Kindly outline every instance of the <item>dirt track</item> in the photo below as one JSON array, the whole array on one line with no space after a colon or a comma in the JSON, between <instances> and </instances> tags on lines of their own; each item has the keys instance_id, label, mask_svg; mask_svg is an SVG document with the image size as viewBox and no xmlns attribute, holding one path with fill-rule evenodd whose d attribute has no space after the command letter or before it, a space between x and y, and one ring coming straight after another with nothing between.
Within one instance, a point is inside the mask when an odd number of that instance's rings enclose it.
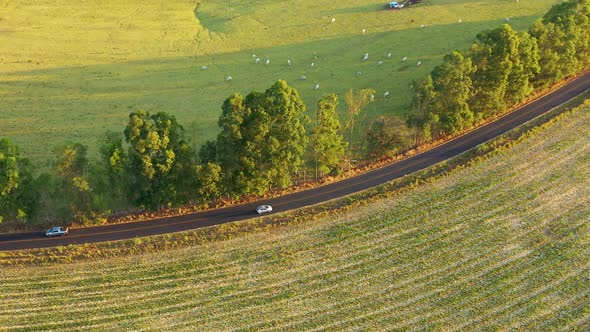
<instances>
[{"instance_id":1,"label":"dirt track","mask_svg":"<svg viewBox=\"0 0 590 332\"><path fill-rule=\"evenodd\" d=\"M272 205L274 213L302 207L341 197L367 189L428 167L468 150L516 127L587 91L590 87L590 71L561 88L497 120L426 152L349 179L312 189L263 201L264 203ZM44 232L9 234L0 234L0 250L14 250L126 239L193 229L257 217L253 209L262 202L258 202L181 216L141 222L111 225L71 230L68 236L61 238L44 238Z\"/></svg>"}]
</instances>

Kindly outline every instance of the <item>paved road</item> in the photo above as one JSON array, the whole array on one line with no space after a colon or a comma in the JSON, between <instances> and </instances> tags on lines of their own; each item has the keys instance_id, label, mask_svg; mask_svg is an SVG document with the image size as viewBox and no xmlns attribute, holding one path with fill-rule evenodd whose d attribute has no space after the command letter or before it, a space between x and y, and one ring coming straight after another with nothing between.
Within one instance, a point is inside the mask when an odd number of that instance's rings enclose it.
<instances>
[{"instance_id":1,"label":"paved road","mask_svg":"<svg viewBox=\"0 0 590 332\"><path fill-rule=\"evenodd\" d=\"M423 169L466 151L516 127L587 91L590 87L590 71L556 91L537 100L497 120L426 152L355 177L312 189L263 201L272 205L275 212L299 208L340 197L370 188L413 172ZM0 234L0 250L12 250L47 247L62 245L119 240L193 229L257 217L253 211L257 203L251 203L181 216L141 222L103 226L70 230L69 236L57 238L45 238L43 232L8 234Z\"/></svg>"}]
</instances>

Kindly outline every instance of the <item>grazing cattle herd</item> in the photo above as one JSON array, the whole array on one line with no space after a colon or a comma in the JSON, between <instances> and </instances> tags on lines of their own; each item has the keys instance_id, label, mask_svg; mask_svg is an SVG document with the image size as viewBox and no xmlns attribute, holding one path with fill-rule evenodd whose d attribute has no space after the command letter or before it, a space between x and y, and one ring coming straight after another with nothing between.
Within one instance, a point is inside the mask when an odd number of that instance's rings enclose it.
<instances>
[{"instance_id":1,"label":"grazing cattle herd","mask_svg":"<svg viewBox=\"0 0 590 332\"><path fill-rule=\"evenodd\" d=\"M392 2L388 3L386 7L390 9L396 9L405 8L409 6L418 4L422 2L422 0L405 0L407 1ZM266 65L270 65L272 59L266 58L263 62L260 57L255 54L251 54L255 64L263 63ZM369 53L364 53L361 59L363 63L369 61ZM296 67L295 63L290 59L286 60L288 67ZM225 75L225 82L231 83L233 79L231 75ZM391 60L393 56L392 52L388 52L385 56L386 60ZM362 71L359 70L354 73L357 78L363 75ZM317 83L313 85L313 90L319 90L321 85ZM316 66L316 62L310 62L309 69L314 69ZM384 60L379 60L375 63L380 66L385 64ZM307 76L303 74L299 76L299 80L306 80ZM329 23L336 23L336 17L332 17ZM405 56L401 58L401 62L405 62L409 58ZM420 67L422 65L422 61L417 61L416 67ZM384 92L383 97L385 98L389 97L389 92ZM360 31L364 35L368 31L364 28ZM317 55L314 51L313 56L314 60L317 60ZM419 28L423 29L426 26L422 23ZM202 66L201 69L206 70L208 66Z\"/></svg>"}]
</instances>

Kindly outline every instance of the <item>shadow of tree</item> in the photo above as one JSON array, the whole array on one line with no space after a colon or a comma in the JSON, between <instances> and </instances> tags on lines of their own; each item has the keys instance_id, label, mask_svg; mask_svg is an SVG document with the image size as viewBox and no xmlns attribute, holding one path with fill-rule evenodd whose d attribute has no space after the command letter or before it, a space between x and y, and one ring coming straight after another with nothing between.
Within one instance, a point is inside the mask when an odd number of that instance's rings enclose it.
<instances>
[{"instance_id":1,"label":"shadow of tree","mask_svg":"<svg viewBox=\"0 0 590 332\"><path fill-rule=\"evenodd\" d=\"M217 121L223 100L233 92L263 91L278 79L285 79L299 91L310 112L315 111L315 104L322 94L334 92L343 95L348 89L375 88L379 97L386 91L391 91L392 95L386 99L380 98L372 105L371 118L383 114L403 114L409 99L411 81L425 75L439 62L443 55L454 49L466 50L474 37L473 31L481 31L484 26L495 27L501 20L481 22L470 22L436 26L423 31L415 28L396 33L388 32L352 36L346 35L262 49L244 49L238 52L168 58L161 58L96 65L42 69L0 73L0 89L3 93L0 102L0 131L3 136L13 138L20 147L23 154L39 164L47 160L52 147L66 140L87 144L92 148L105 130L122 131L130 112L139 109L170 112L175 115L181 124L194 126L194 120L199 122L197 139L203 141L216 137ZM272 60L269 65L256 64L252 56L254 52ZM360 61L364 53L370 53L370 61ZM234 78L230 83L224 80L229 74ZM388 52L394 53L390 60L385 57ZM313 90L316 84L322 85L320 90ZM401 62L402 57L409 57L406 63ZM416 61L422 61L422 66L416 67ZM293 66L287 65L287 59L292 60ZM383 65L376 65L381 58ZM316 67L309 67L313 61ZM306 80L299 79L304 75Z\"/></svg>"}]
</instances>

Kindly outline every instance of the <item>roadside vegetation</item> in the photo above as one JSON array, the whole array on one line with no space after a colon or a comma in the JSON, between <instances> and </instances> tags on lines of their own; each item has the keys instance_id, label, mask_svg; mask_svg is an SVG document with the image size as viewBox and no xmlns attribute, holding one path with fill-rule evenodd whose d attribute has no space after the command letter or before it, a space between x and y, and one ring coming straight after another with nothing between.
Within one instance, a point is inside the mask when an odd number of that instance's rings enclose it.
<instances>
[{"instance_id":1,"label":"roadside vegetation","mask_svg":"<svg viewBox=\"0 0 590 332\"><path fill-rule=\"evenodd\" d=\"M506 136L477 149L490 152L451 173L391 195L384 189L379 199L366 199L363 194L347 199L350 203L324 216L307 213L287 227L261 227L241 233L231 233L249 222L216 227L222 241L213 239L179 249L117 258L35 266L4 267L0 271L1 294L0 327L11 330L78 329L228 330L233 329L273 330L354 329L483 330L487 329L557 331L586 330L589 323L590 227L589 187L586 180L590 175L590 141L584 129L590 127L590 103L586 103L539 127L530 128L515 141ZM55 258L71 247L50 249ZM28 251L39 258L52 256L40 251ZM136 239L136 249L149 239ZM1 253L4 259L19 252ZM199 230L183 236L212 230ZM174 235L165 235L171 242Z\"/></svg>"},{"instance_id":2,"label":"roadside vegetation","mask_svg":"<svg viewBox=\"0 0 590 332\"><path fill-rule=\"evenodd\" d=\"M199 148L191 144L182 126L171 113L139 110L130 113L123 135L108 131L101 140L98 160L89 157L87 146L80 143L65 143L56 150L57 157L50 162L51 171L35 177L28 161L9 140L2 140L0 159L0 221L4 221L3 229L28 227L50 223L73 223L82 225L104 223L107 217L122 211L154 210L184 205L206 206L220 200L233 200L287 188L299 180L338 174L360 160L390 158L434 139L444 139L497 116L524 101L534 92L541 91L587 68L590 57L589 28L590 4L588 0L562 2L554 6L526 32L517 32L506 22L495 29L480 32L468 52L449 52L427 77L414 82L411 105L405 119L390 115L380 116L362 129L361 114L376 101L376 90L369 88L348 90L343 98L347 111L342 122L337 112L340 102L337 94L326 94L319 99L312 122L299 92L283 80L278 80L263 92L233 93L224 101L218 122L219 132L215 140L208 140ZM356 138L357 132L363 132L363 145ZM233 82L233 78L227 75L226 82Z\"/></svg>"}]
</instances>

